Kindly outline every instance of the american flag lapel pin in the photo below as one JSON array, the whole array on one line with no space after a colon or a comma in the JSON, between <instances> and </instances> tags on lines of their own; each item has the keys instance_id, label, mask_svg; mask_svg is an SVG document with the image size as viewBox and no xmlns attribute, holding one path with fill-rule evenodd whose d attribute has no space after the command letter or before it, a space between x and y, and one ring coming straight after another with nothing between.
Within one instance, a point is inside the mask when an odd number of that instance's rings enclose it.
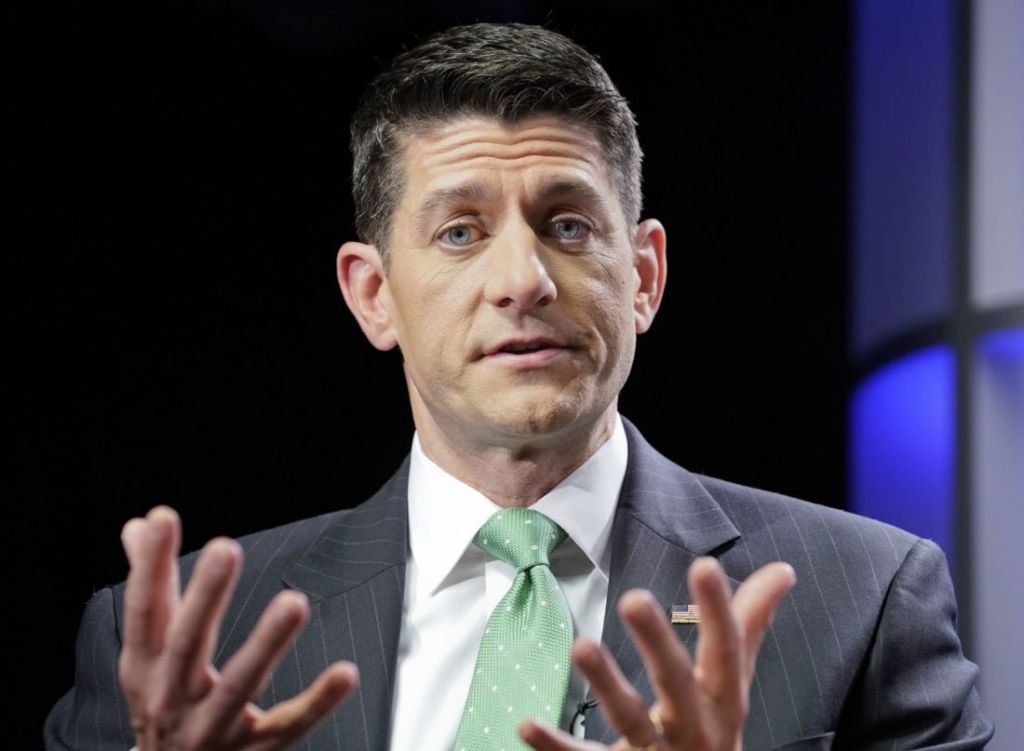
<instances>
[{"instance_id":1,"label":"american flag lapel pin","mask_svg":"<svg viewBox=\"0 0 1024 751\"><path fill-rule=\"evenodd\" d=\"M700 624L700 614L699 607L694 604L681 605L673 604L671 611L671 624Z\"/></svg>"}]
</instances>

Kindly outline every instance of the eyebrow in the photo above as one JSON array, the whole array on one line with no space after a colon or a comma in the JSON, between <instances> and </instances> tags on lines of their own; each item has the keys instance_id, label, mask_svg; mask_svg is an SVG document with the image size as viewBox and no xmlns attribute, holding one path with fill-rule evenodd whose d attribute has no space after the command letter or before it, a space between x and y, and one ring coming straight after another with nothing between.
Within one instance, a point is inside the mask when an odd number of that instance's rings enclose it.
<instances>
[{"instance_id":1,"label":"eyebrow","mask_svg":"<svg viewBox=\"0 0 1024 751\"><path fill-rule=\"evenodd\" d=\"M413 220L416 227L422 230L437 211L462 203L482 203L494 200L497 192L481 182L472 181L462 185L433 191L414 212ZM538 193L537 199L542 202L558 198L571 198L596 207L602 211L607 211L607 202L603 193L585 181L574 179L555 179L542 184Z\"/></svg>"},{"instance_id":2,"label":"eyebrow","mask_svg":"<svg viewBox=\"0 0 1024 751\"><path fill-rule=\"evenodd\" d=\"M603 210L607 208L604 195L593 186L586 182L574 179L558 179L543 184L539 192L539 199L543 201L564 197L577 199L582 203L593 205Z\"/></svg>"},{"instance_id":3,"label":"eyebrow","mask_svg":"<svg viewBox=\"0 0 1024 751\"><path fill-rule=\"evenodd\" d=\"M482 203L494 198L495 192L482 183L474 181L456 187L443 189L431 192L423 203L416 209L413 219L415 226L422 228L438 210L461 203Z\"/></svg>"}]
</instances>

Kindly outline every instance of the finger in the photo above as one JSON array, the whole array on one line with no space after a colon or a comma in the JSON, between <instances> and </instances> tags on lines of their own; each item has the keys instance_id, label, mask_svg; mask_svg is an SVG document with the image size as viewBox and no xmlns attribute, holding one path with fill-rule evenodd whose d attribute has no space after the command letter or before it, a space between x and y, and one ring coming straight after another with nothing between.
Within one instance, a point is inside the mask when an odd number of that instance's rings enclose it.
<instances>
[{"instance_id":1,"label":"finger","mask_svg":"<svg viewBox=\"0 0 1024 751\"><path fill-rule=\"evenodd\" d=\"M131 565L125 592L125 648L143 657L152 657L161 650L168 622L175 607L178 595L176 574L172 572L180 538L180 527L176 513L168 507L159 507L150 512L146 519L135 519L125 525L122 534Z\"/></svg>"},{"instance_id":2,"label":"finger","mask_svg":"<svg viewBox=\"0 0 1024 751\"><path fill-rule=\"evenodd\" d=\"M254 724L251 735L254 740L265 740L273 743L274 748L293 742L307 733L332 710L349 696L359 683L358 668L351 662L337 662L328 667L307 690L291 699L278 704L258 718Z\"/></svg>"},{"instance_id":3,"label":"finger","mask_svg":"<svg viewBox=\"0 0 1024 751\"><path fill-rule=\"evenodd\" d=\"M159 637L159 645L163 645L167 628L180 598L179 575L177 561L180 552L181 532L180 520L176 511L170 507L161 505L151 509L146 518L152 528L157 539L166 542L157 548L157 566L158 580L156 621Z\"/></svg>"},{"instance_id":4,"label":"finger","mask_svg":"<svg viewBox=\"0 0 1024 751\"><path fill-rule=\"evenodd\" d=\"M121 532L121 542L130 566L133 565L138 548L138 538L143 532L146 526L145 520L138 517L134 517L125 523Z\"/></svg>"},{"instance_id":5,"label":"finger","mask_svg":"<svg viewBox=\"0 0 1024 751\"><path fill-rule=\"evenodd\" d=\"M776 562L762 567L744 581L737 591L732 603L733 613L744 635L745 647L744 664L745 678L748 683L753 675L757 656L765 631L770 624L778 604L796 583L796 575L794 569L788 563Z\"/></svg>"},{"instance_id":6,"label":"finger","mask_svg":"<svg viewBox=\"0 0 1024 751\"><path fill-rule=\"evenodd\" d=\"M151 545L149 525L145 519L136 517L128 521L122 529L121 538L130 566L125 588L125 649L134 651L138 654L145 655L150 652L148 637L153 610L151 602L153 595L153 556L149 549Z\"/></svg>"},{"instance_id":7,"label":"finger","mask_svg":"<svg viewBox=\"0 0 1024 751\"><path fill-rule=\"evenodd\" d=\"M714 558L703 557L692 564L688 573L690 591L694 594L700 611L700 617L696 655L697 674L702 691L712 699L714 704L730 713L741 709L746 700L745 689L742 678L741 632L730 605L731 595L729 584L718 562Z\"/></svg>"},{"instance_id":8,"label":"finger","mask_svg":"<svg viewBox=\"0 0 1024 751\"><path fill-rule=\"evenodd\" d=\"M168 624L181 598L180 570L178 562L181 552L181 545L182 531L180 518L176 511L167 506L162 506L158 508L158 514L169 514L168 519L170 526L171 543L168 558L169 575L167 589L169 596Z\"/></svg>"},{"instance_id":9,"label":"finger","mask_svg":"<svg viewBox=\"0 0 1024 751\"><path fill-rule=\"evenodd\" d=\"M540 721L531 718L523 720L517 728L519 735L525 742L538 751L597 751L608 747L594 742L582 742L562 731L555 729Z\"/></svg>"},{"instance_id":10,"label":"finger","mask_svg":"<svg viewBox=\"0 0 1024 751\"><path fill-rule=\"evenodd\" d=\"M125 590L125 606L126 614L124 632L124 647L118 659L118 679L127 700L133 711L132 726L137 735L145 726L144 718L138 717L140 702L139 696L143 685L143 676L138 673L136 657L140 657L141 637L145 626L139 616L127 617L134 603L138 602L141 596L137 591L140 585L137 574L133 577L132 572L137 552L136 539L146 525L142 519L132 518L122 527L121 540L129 565L129 573Z\"/></svg>"},{"instance_id":11,"label":"finger","mask_svg":"<svg viewBox=\"0 0 1024 751\"><path fill-rule=\"evenodd\" d=\"M242 554L239 544L227 538L219 538L207 544L197 563L185 594L169 627L164 655L162 687L166 700L180 695L192 702L200 700L212 686L208 669L217 640L218 627L237 580Z\"/></svg>"},{"instance_id":12,"label":"finger","mask_svg":"<svg viewBox=\"0 0 1024 751\"><path fill-rule=\"evenodd\" d=\"M600 701L600 709L610 724L629 740L632 745L642 747L655 741L658 736L648 714L648 707L639 693L625 678L615 661L603 646L585 638L578 638L572 649L573 661L582 671L591 685L591 689Z\"/></svg>"},{"instance_id":13,"label":"finger","mask_svg":"<svg viewBox=\"0 0 1024 751\"><path fill-rule=\"evenodd\" d=\"M701 702L688 653L677 637L654 597L646 590L631 590L621 597L619 611L627 625L642 656L654 690L658 698L658 712L667 738L674 744L685 747L697 747L702 744L705 736L701 715Z\"/></svg>"},{"instance_id":14,"label":"finger","mask_svg":"<svg viewBox=\"0 0 1024 751\"><path fill-rule=\"evenodd\" d=\"M264 612L248 639L229 661L222 671L219 679L207 698L197 721L200 738L204 733L214 738L226 729L243 708L257 693L288 645L295 637L309 615L309 606L304 594L288 590L278 594Z\"/></svg>"}]
</instances>

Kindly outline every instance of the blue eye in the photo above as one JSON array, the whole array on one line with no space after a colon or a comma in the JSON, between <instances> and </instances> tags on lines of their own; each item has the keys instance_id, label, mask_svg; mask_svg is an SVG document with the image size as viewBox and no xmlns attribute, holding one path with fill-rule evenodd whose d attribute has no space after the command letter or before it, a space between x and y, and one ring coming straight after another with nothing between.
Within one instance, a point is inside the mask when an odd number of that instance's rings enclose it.
<instances>
[{"instance_id":1,"label":"blue eye","mask_svg":"<svg viewBox=\"0 0 1024 751\"><path fill-rule=\"evenodd\" d=\"M473 231L471 227L464 225L458 225L447 229L443 233L443 238L452 245L457 246L465 246L469 244L473 241Z\"/></svg>"},{"instance_id":2,"label":"blue eye","mask_svg":"<svg viewBox=\"0 0 1024 751\"><path fill-rule=\"evenodd\" d=\"M573 240L580 239L585 233L587 228L581 221L569 219L554 221L554 231L558 238L562 240Z\"/></svg>"}]
</instances>

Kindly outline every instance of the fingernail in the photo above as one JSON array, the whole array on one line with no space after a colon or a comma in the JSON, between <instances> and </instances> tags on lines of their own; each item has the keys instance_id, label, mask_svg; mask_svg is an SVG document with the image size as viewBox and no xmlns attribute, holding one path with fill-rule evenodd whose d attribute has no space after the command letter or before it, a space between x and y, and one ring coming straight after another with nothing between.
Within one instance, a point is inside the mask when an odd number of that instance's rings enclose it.
<instances>
[{"instance_id":1,"label":"fingernail","mask_svg":"<svg viewBox=\"0 0 1024 751\"><path fill-rule=\"evenodd\" d=\"M661 618L663 615L664 611L659 603L655 600L653 595L651 595L646 598L646 606L648 614L652 617Z\"/></svg>"},{"instance_id":2,"label":"fingernail","mask_svg":"<svg viewBox=\"0 0 1024 751\"><path fill-rule=\"evenodd\" d=\"M223 574L228 570L230 562L230 557L226 551L214 549L208 555L208 561L207 565L210 571L215 574Z\"/></svg>"},{"instance_id":3,"label":"fingernail","mask_svg":"<svg viewBox=\"0 0 1024 751\"><path fill-rule=\"evenodd\" d=\"M653 618L660 617L661 613L660 607L649 593L644 593L640 598L637 614L645 618Z\"/></svg>"},{"instance_id":4,"label":"fingernail","mask_svg":"<svg viewBox=\"0 0 1024 751\"><path fill-rule=\"evenodd\" d=\"M788 563L784 563L784 565L788 571L789 576L793 584L795 584L797 580L797 576L795 570L792 565Z\"/></svg>"},{"instance_id":5,"label":"fingernail","mask_svg":"<svg viewBox=\"0 0 1024 751\"><path fill-rule=\"evenodd\" d=\"M291 623L301 617L304 609L305 599L301 593L295 593L297 596L282 597L278 606L277 617L280 622L284 622Z\"/></svg>"},{"instance_id":6,"label":"fingernail","mask_svg":"<svg viewBox=\"0 0 1024 751\"><path fill-rule=\"evenodd\" d=\"M702 556L699 560L701 563L701 565L707 567L712 570L721 570L721 566L719 562L715 557L711 556Z\"/></svg>"},{"instance_id":7,"label":"fingernail","mask_svg":"<svg viewBox=\"0 0 1024 751\"><path fill-rule=\"evenodd\" d=\"M142 519L133 518L124 524L121 531L121 540L126 547L133 544L138 534L138 527L140 524L145 525L145 523Z\"/></svg>"},{"instance_id":8,"label":"fingernail","mask_svg":"<svg viewBox=\"0 0 1024 751\"><path fill-rule=\"evenodd\" d=\"M159 521L152 520L148 522L148 532L150 539L156 542L162 542L165 538L167 533L166 526L160 523Z\"/></svg>"},{"instance_id":9,"label":"fingernail","mask_svg":"<svg viewBox=\"0 0 1024 751\"><path fill-rule=\"evenodd\" d=\"M598 649L592 646L588 646L585 648L581 649L578 653L577 661L584 667L593 668L598 666L599 662L599 656Z\"/></svg>"},{"instance_id":10,"label":"fingernail","mask_svg":"<svg viewBox=\"0 0 1024 751\"><path fill-rule=\"evenodd\" d=\"M299 612L293 603L279 606L276 616L278 622L282 624L291 624L296 621L299 615Z\"/></svg>"},{"instance_id":11,"label":"fingernail","mask_svg":"<svg viewBox=\"0 0 1024 751\"><path fill-rule=\"evenodd\" d=\"M550 732L550 726L546 724L542 719L529 717L523 719L519 724L516 729L521 738L525 740L528 738L533 738L533 740L537 740L535 731Z\"/></svg>"}]
</instances>

